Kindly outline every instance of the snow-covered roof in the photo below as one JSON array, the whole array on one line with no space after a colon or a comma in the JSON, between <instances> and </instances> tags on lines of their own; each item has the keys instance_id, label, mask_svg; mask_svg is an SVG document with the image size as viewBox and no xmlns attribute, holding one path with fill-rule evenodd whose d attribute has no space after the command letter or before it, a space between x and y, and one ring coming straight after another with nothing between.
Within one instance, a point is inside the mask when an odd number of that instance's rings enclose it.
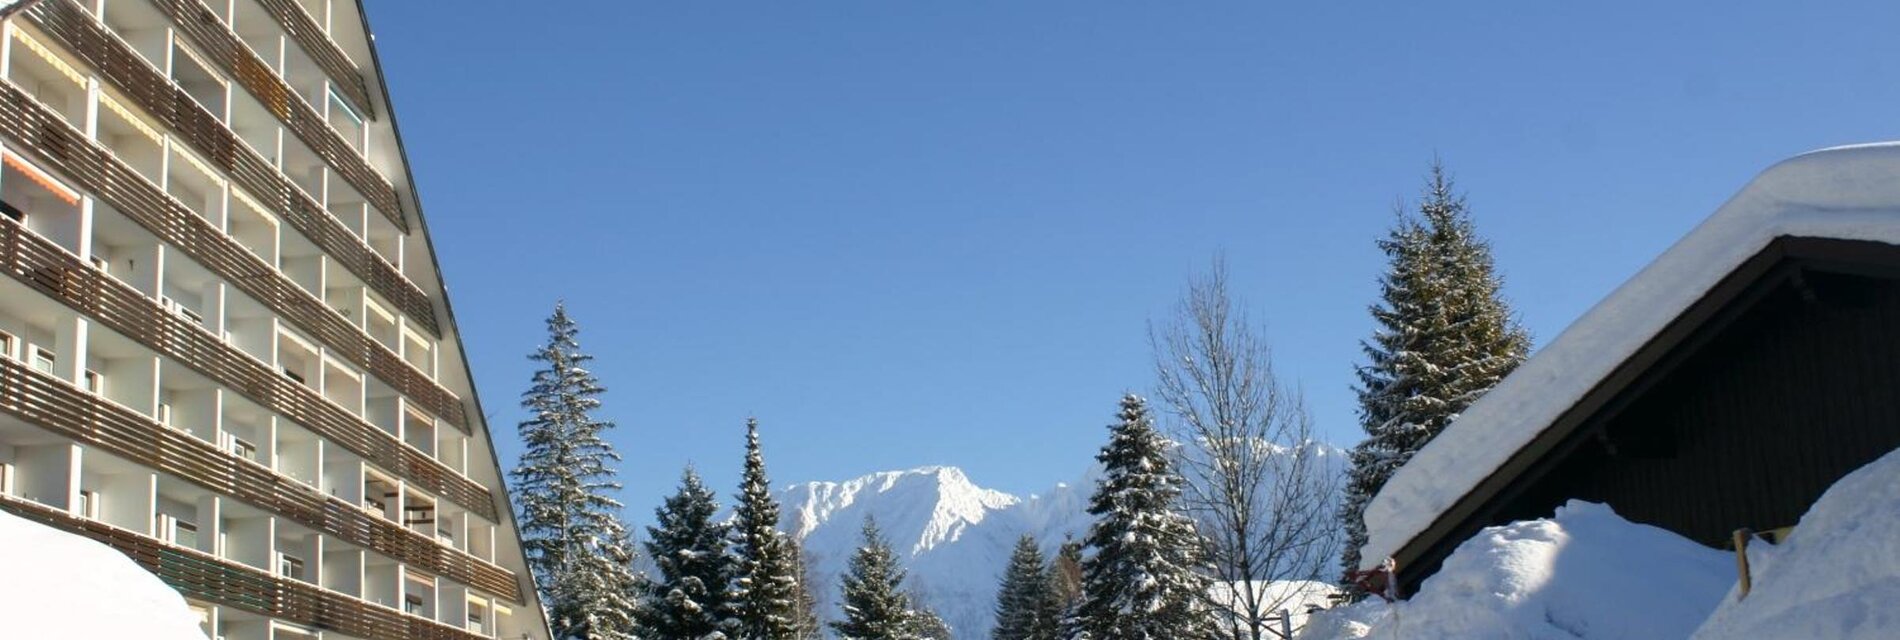
<instances>
[{"instance_id":1,"label":"snow-covered roof","mask_svg":"<svg viewBox=\"0 0 1900 640\"><path fill-rule=\"evenodd\" d=\"M1516 454L1724 278L1781 236L1828 238L1900 244L1900 141L1824 149L1793 157L1768 168L1687 235L1580 318L1471 407L1391 478L1365 511L1370 538L1361 553L1367 568L1393 556Z\"/></svg>"}]
</instances>

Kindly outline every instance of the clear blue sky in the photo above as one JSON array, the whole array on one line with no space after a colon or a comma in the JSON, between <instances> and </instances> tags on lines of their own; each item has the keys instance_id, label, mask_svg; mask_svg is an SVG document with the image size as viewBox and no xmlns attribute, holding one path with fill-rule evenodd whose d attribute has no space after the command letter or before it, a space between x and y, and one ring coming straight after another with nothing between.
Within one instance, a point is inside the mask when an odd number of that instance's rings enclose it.
<instances>
[{"instance_id":1,"label":"clear blue sky","mask_svg":"<svg viewBox=\"0 0 1900 640\"><path fill-rule=\"evenodd\" d=\"M375 2L370 11L416 177L490 420L507 459L543 317L565 297L606 386L632 514L643 522L689 460L730 496L746 415L760 416L774 478L781 483L932 464L959 464L980 484L1026 494L1074 477L1088 464L1121 393L1152 384L1145 323L1166 313L1188 277L1220 250L1275 345L1282 374L1303 385L1324 436L1345 445L1358 439L1350 383L1382 259L1374 248L1399 198L1413 196L1434 153L1445 158L1493 245L1512 301L1541 344L1697 223L1764 166L1805 149L1900 137L1900 4L1738 3L1448 3L740 2Z\"/></svg>"}]
</instances>

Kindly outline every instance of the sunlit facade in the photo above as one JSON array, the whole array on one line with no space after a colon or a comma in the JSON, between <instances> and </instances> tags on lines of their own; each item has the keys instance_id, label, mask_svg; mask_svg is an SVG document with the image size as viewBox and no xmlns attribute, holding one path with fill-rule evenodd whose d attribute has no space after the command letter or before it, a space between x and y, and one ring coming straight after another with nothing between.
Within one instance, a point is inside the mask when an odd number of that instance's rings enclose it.
<instances>
[{"instance_id":1,"label":"sunlit facade","mask_svg":"<svg viewBox=\"0 0 1900 640\"><path fill-rule=\"evenodd\" d=\"M527 576L498 467L423 225L360 5L349 0L44 0L5 22L0 53L0 313L0 508L119 548L188 597L210 637L225 640L546 637L546 625Z\"/></svg>"}]
</instances>

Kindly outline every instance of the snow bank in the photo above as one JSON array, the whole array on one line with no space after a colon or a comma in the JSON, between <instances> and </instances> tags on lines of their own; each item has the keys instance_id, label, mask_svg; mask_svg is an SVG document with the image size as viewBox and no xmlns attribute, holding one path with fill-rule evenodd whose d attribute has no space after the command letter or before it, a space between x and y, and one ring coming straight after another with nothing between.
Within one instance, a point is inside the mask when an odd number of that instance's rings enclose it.
<instances>
[{"instance_id":1,"label":"snow bank","mask_svg":"<svg viewBox=\"0 0 1900 640\"><path fill-rule=\"evenodd\" d=\"M1370 538L1362 553L1366 569L1376 565L1412 539L1736 267L1782 235L1868 240L1900 244L1900 142L1820 150L1791 158L1764 171L1708 219L1578 320L1476 403L1396 473L1365 511Z\"/></svg>"},{"instance_id":2,"label":"snow bank","mask_svg":"<svg viewBox=\"0 0 1900 640\"><path fill-rule=\"evenodd\" d=\"M1845 477L1828 490L1800 521L1793 535L1779 547L1756 545L1750 548L1753 588L1748 597L1738 602L1732 592L1693 637L1700 639L1751 638L1827 638L1832 639L1891 638L1900 632L1900 595L1900 451L1892 452Z\"/></svg>"},{"instance_id":3,"label":"snow bank","mask_svg":"<svg viewBox=\"0 0 1900 640\"><path fill-rule=\"evenodd\" d=\"M1703 547L1662 529L1628 522L1602 504L1572 501L1548 518L1488 528L1458 547L1412 600L1391 604L1377 599L1315 615L1301 636L1302 640L1431 638L1590 639L1685 638L1701 624L1736 579L1732 554ZM1797 637L1772 634L1745 637Z\"/></svg>"},{"instance_id":4,"label":"snow bank","mask_svg":"<svg viewBox=\"0 0 1900 640\"><path fill-rule=\"evenodd\" d=\"M0 565L5 577L0 580L0 638L137 638L157 640L205 640L196 618L178 593L124 555L104 545L0 511Z\"/></svg>"}]
</instances>

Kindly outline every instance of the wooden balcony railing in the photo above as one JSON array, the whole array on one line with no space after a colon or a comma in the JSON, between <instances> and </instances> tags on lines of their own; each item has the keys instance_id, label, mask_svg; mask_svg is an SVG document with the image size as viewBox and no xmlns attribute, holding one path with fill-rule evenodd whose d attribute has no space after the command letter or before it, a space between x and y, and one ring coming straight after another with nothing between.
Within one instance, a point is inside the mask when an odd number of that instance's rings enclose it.
<instances>
[{"instance_id":1,"label":"wooden balcony railing","mask_svg":"<svg viewBox=\"0 0 1900 640\"><path fill-rule=\"evenodd\" d=\"M310 627L374 640L483 640L486 636L369 602L192 549L170 545L153 538L19 498L0 496L0 510L100 542L121 552L185 596Z\"/></svg>"},{"instance_id":2,"label":"wooden balcony railing","mask_svg":"<svg viewBox=\"0 0 1900 640\"><path fill-rule=\"evenodd\" d=\"M92 67L109 83L170 129L252 195L430 333L441 337L430 298L397 268L371 250L311 196L241 140L223 122L84 11L64 2L49 2L27 14L35 26L48 37Z\"/></svg>"},{"instance_id":3,"label":"wooden balcony railing","mask_svg":"<svg viewBox=\"0 0 1900 640\"><path fill-rule=\"evenodd\" d=\"M179 32L189 38L203 55L249 92L290 130L358 191L402 232L410 232L404 208L392 184L372 168L364 158L335 132L318 112L290 87L274 69L252 52L210 8L196 0L153 0L154 6L170 19ZM34 23L43 27L58 14L93 19L72 0L46 0L23 12Z\"/></svg>"},{"instance_id":4,"label":"wooden balcony railing","mask_svg":"<svg viewBox=\"0 0 1900 640\"><path fill-rule=\"evenodd\" d=\"M328 346L337 358L358 365L431 411L436 417L466 434L471 433L463 403L385 346L375 340L198 215L189 210L95 142L85 139L79 132L8 82L0 82L0 135L38 153L39 160L70 177L164 241L178 249Z\"/></svg>"},{"instance_id":5,"label":"wooden balcony railing","mask_svg":"<svg viewBox=\"0 0 1900 640\"><path fill-rule=\"evenodd\" d=\"M153 419L30 369L20 362L0 357L0 413L9 414L48 431L237 500L411 565L519 602L521 591L513 573L461 551L437 543L430 537L374 515L350 503L290 479L263 466L227 452L184 431L163 426Z\"/></svg>"},{"instance_id":6,"label":"wooden balcony railing","mask_svg":"<svg viewBox=\"0 0 1900 640\"><path fill-rule=\"evenodd\" d=\"M75 256L8 219L0 218L0 270L74 309L103 326L116 331L299 424L371 462L494 522L498 517L492 494L485 488L321 396L316 391L276 373L268 365L226 343L198 325L169 312L137 290L79 261Z\"/></svg>"},{"instance_id":7,"label":"wooden balcony railing","mask_svg":"<svg viewBox=\"0 0 1900 640\"><path fill-rule=\"evenodd\" d=\"M293 0L258 0L260 4L315 62L333 82L344 97L352 102L352 106L366 117L373 117L373 109L366 83L357 67L303 8Z\"/></svg>"}]
</instances>

